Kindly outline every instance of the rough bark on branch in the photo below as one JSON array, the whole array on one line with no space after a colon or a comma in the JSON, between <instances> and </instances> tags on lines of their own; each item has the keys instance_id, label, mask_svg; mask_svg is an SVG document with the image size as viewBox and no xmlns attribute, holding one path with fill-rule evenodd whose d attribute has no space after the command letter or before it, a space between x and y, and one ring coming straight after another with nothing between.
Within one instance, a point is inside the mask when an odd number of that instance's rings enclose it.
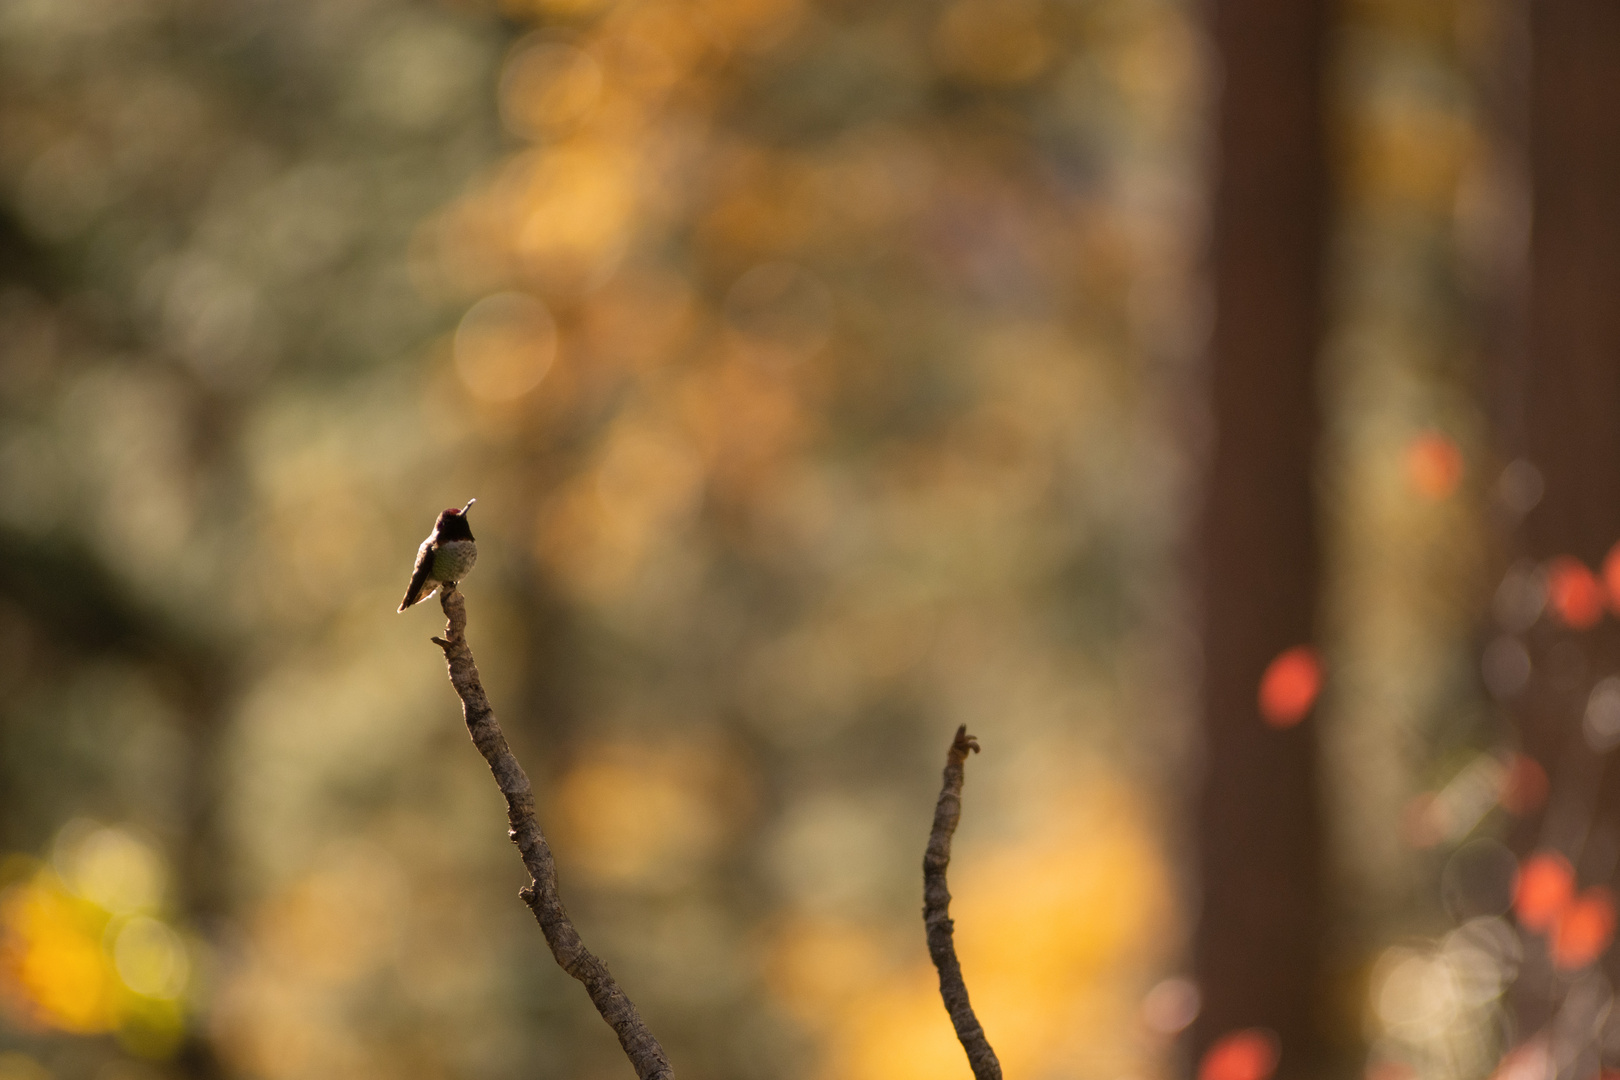
<instances>
[{"instance_id":1,"label":"rough bark on branch","mask_svg":"<svg viewBox=\"0 0 1620 1080\"><path fill-rule=\"evenodd\" d=\"M931 833L924 860L925 907L924 918L930 955L939 974L941 995L959 1039L967 1055L976 1080L1002 1080L1001 1067L972 1008L954 947L953 936L954 925L949 915L950 896L946 877L952 837L959 821L965 761L969 752L979 752L980 746L963 725L958 728L948 753Z\"/></svg>"},{"instance_id":2,"label":"rough bark on branch","mask_svg":"<svg viewBox=\"0 0 1620 1080\"><path fill-rule=\"evenodd\" d=\"M473 741L486 760L508 805L509 835L518 848L532 882L519 893L536 918L558 965L583 984L599 1014L612 1027L639 1080L674 1080L666 1054L603 962L584 946L560 899L553 856L536 818L531 783L508 746L486 694L465 636L466 614L463 594L452 584L441 589L441 605L448 621L446 637L431 639L444 651L452 684L463 704L465 721Z\"/></svg>"}]
</instances>

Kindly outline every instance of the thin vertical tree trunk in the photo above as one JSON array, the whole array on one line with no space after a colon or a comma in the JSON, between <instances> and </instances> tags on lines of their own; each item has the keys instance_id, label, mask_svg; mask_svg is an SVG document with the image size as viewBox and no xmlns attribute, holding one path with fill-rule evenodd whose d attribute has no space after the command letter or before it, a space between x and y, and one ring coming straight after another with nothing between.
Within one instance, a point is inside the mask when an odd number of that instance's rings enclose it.
<instances>
[{"instance_id":1,"label":"thin vertical tree trunk","mask_svg":"<svg viewBox=\"0 0 1620 1080\"><path fill-rule=\"evenodd\" d=\"M1545 0L1531 5L1530 164L1533 190L1527 347L1520 378L1523 445L1517 449L1541 471L1545 493L1520 526L1519 545L1533 559L1570 554L1596 570L1611 546L1620 540L1620 191L1620 57L1620 6L1603 0ZM1581 721L1587 694L1596 678L1620 672L1620 639L1611 620L1578 632L1546 619L1529 640L1535 671L1515 710L1526 750L1546 765L1554 785L1545 822L1529 822L1522 842L1559 847L1575 861L1583 883L1612 878L1620 839L1598 807L1616 808L1620 786L1600 783L1603 763L1581 740Z\"/></svg>"},{"instance_id":2,"label":"thin vertical tree trunk","mask_svg":"<svg viewBox=\"0 0 1620 1080\"><path fill-rule=\"evenodd\" d=\"M1266 1027L1278 1035L1281 1076L1314 1075L1321 1056L1324 834L1314 720L1280 731L1265 726L1257 710L1257 688L1266 665L1285 648L1312 641L1320 577L1313 467L1320 429L1316 371L1322 332L1327 190L1323 95L1328 16L1326 0L1215 0L1212 29L1223 78L1218 107L1219 148L1212 207L1215 316L1211 349L1214 446L1202 532L1205 774L1196 823L1201 909L1193 952L1205 1004L1191 1035L1195 1055L1234 1028Z\"/></svg>"},{"instance_id":3,"label":"thin vertical tree trunk","mask_svg":"<svg viewBox=\"0 0 1620 1080\"><path fill-rule=\"evenodd\" d=\"M1534 560L1569 554L1596 570L1620 535L1620 108L1620 6L1609 0L1535 0L1530 4L1529 157L1532 198L1526 355L1506 358L1516 377L1501 382L1515 392L1498 406L1505 451L1533 462L1544 480L1544 495L1522 521L1514 546ZM1595 681L1620 672L1620 632L1611 618L1577 631L1546 617L1527 635L1533 674L1512 709L1524 751L1547 768L1552 790L1544 813L1521 822L1514 838L1516 849L1555 848L1574 862L1579 888L1613 882L1620 859L1620 780L1611 759L1586 744L1582 720ZM1519 1025L1527 1035L1549 1018L1563 985L1538 952L1528 957L1514 996ZM1573 1071L1598 1068L1594 1057Z\"/></svg>"},{"instance_id":4,"label":"thin vertical tree trunk","mask_svg":"<svg viewBox=\"0 0 1620 1080\"><path fill-rule=\"evenodd\" d=\"M1546 495L1525 521L1525 538L1534 554L1569 553L1595 566L1620 535L1620 106L1620 6L1608 0L1539 0L1531 6L1532 59L1530 137L1533 199L1529 357L1524 406L1527 453L1544 474Z\"/></svg>"}]
</instances>

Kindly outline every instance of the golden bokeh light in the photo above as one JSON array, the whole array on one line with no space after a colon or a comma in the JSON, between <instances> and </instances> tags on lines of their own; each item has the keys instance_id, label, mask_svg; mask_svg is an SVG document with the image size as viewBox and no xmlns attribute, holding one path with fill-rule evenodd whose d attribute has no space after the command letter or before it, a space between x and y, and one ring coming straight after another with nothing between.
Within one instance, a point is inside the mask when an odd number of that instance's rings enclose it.
<instances>
[{"instance_id":1,"label":"golden bokeh light","mask_svg":"<svg viewBox=\"0 0 1620 1080\"><path fill-rule=\"evenodd\" d=\"M588 876L607 884L669 888L696 877L742 820L738 815L736 779L718 773L716 760L692 751L660 751L625 743L584 748L581 761L564 775L555 793L558 841Z\"/></svg>"},{"instance_id":2,"label":"golden bokeh light","mask_svg":"<svg viewBox=\"0 0 1620 1080\"><path fill-rule=\"evenodd\" d=\"M83 1035L115 1033L126 1048L139 1055L163 1059L173 1052L185 1028L187 1007L184 1000L192 985L191 948L173 927L153 914L161 907L164 867L160 853L125 830L76 819L59 833L52 861L59 870L41 865L0 892L0 1014L25 1030L45 1029Z\"/></svg>"},{"instance_id":3,"label":"golden bokeh light","mask_svg":"<svg viewBox=\"0 0 1620 1080\"><path fill-rule=\"evenodd\" d=\"M613 0L500 0L500 8L514 18L555 17L569 18L583 16L597 11L609 5Z\"/></svg>"},{"instance_id":4,"label":"golden bokeh light","mask_svg":"<svg viewBox=\"0 0 1620 1080\"><path fill-rule=\"evenodd\" d=\"M124 914L155 909L163 899L165 876L161 858L154 848L124 830L102 827L81 818L66 825L59 835L53 860L58 873L81 895L110 912Z\"/></svg>"},{"instance_id":5,"label":"golden bokeh light","mask_svg":"<svg viewBox=\"0 0 1620 1080\"><path fill-rule=\"evenodd\" d=\"M184 942L169 926L149 916L138 916L123 923L114 936L112 953L116 969L124 984L137 994L156 998L173 1000L181 996L189 981L190 967Z\"/></svg>"},{"instance_id":6,"label":"golden bokeh light","mask_svg":"<svg viewBox=\"0 0 1620 1080\"><path fill-rule=\"evenodd\" d=\"M957 0L946 9L936 29L935 48L942 67L969 80L989 84L1017 84L1041 75L1054 57L1054 45L1043 22L1043 7L1032 0Z\"/></svg>"},{"instance_id":7,"label":"golden bokeh light","mask_svg":"<svg viewBox=\"0 0 1620 1080\"><path fill-rule=\"evenodd\" d=\"M0 902L0 972L15 990L8 1000L25 1002L30 1014L15 1018L31 1026L48 1026L79 1034L113 1031L117 1021L117 974L101 943L107 915L88 902L69 894L53 876L43 872L27 884L9 888Z\"/></svg>"},{"instance_id":8,"label":"golden bokeh light","mask_svg":"<svg viewBox=\"0 0 1620 1080\"><path fill-rule=\"evenodd\" d=\"M632 235L644 162L637 155L614 143L579 137L533 157L518 159L505 181L515 239L514 249L528 278L546 293L570 296L586 294L605 283L617 268Z\"/></svg>"},{"instance_id":9,"label":"golden bokeh light","mask_svg":"<svg viewBox=\"0 0 1620 1080\"><path fill-rule=\"evenodd\" d=\"M1109 990L1122 972L1169 942L1162 938L1171 910L1164 861L1127 788L1105 788L1059 797L1034 819L1041 823L1029 834L1004 838L993 851L957 847L951 877L956 945L978 1014L1009 1076L1060 1072L1076 1061L1105 1059L1127 1073L1147 1066L1132 1044L1134 1006ZM925 1080L966 1068L961 1051L940 1001L937 976L925 959L908 950L898 963L868 927L817 916L786 922L775 931L766 969L772 991L793 1014L823 1033L827 1050L818 1076L865 1080Z\"/></svg>"},{"instance_id":10,"label":"golden bokeh light","mask_svg":"<svg viewBox=\"0 0 1620 1080\"><path fill-rule=\"evenodd\" d=\"M503 120L514 133L533 139L557 134L580 122L598 102L603 88L602 67L591 54L566 43L532 37L513 47L502 74L499 98Z\"/></svg>"},{"instance_id":11,"label":"golden bokeh light","mask_svg":"<svg viewBox=\"0 0 1620 1080\"><path fill-rule=\"evenodd\" d=\"M591 597L610 598L625 588L661 542L673 539L696 506L705 478L703 462L679 430L654 417L627 414L615 425L593 467L555 495L541 512L536 543L542 558L562 571L568 585Z\"/></svg>"},{"instance_id":12,"label":"golden bokeh light","mask_svg":"<svg viewBox=\"0 0 1620 1080\"><path fill-rule=\"evenodd\" d=\"M457 372L472 395L483 402L505 403L529 393L543 380L554 361L558 347L558 330L547 307L535 298L517 292L505 292L484 298L467 311L456 330L453 354Z\"/></svg>"}]
</instances>

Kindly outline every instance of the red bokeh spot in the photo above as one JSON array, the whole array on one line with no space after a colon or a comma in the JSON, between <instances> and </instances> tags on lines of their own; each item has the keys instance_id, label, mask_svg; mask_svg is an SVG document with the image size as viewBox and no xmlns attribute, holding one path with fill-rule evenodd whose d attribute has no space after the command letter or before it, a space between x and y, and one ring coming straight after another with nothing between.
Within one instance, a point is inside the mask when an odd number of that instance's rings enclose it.
<instances>
[{"instance_id":1,"label":"red bokeh spot","mask_svg":"<svg viewBox=\"0 0 1620 1080\"><path fill-rule=\"evenodd\" d=\"M1277 1065L1279 1053L1275 1035L1265 1029L1251 1028L1228 1033L1216 1040L1204 1054L1198 1070L1198 1080L1268 1080Z\"/></svg>"},{"instance_id":2,"label":"red bokeh spot","mask_svg":"<svg viewBox=\"0 0 1620 1080\"><path fill-rule=\"evenodd\" d=\"M1285 650L1268 665L1260 681L1258 700L1260 714L1268 725L1280 729L1294 726L1308 714L1320 690L1322 679L1322 667L1316 650L1307 644Z\"/></svg>"},{"instance_id":3,"label":"red bokeh spot","mask_svg":"<svg viewBox=\"0 0 1620 1080\"><path fill-rule=\"evenodd\" d=\"M1463 456L1453 441L1433 431L1423 433L1412 440L1406 451L1406 466L1408 479L1412 487L1420 496L1432 500L1440 500L1450 495L1456 490L1464 471Z\"/></svg>"},{"instance_id":4,"label":"red bokeh spot","mask_svg":"<svg viewBox=\"0 0 1620 1080\"><path fill-rule=\"evenodd\" d=\"M1500 799L1501 805L1513 815L1523 815L1540 809L1546 802L1550 785L1546 771L1537 760L1526 755L1516 753L1511 758Z\"/></svg>"},{"instance_id":5,"label":"red bokeh spot","mask_svg":"<svg viewBox=\"0 0 1620 1080\"><path fill-rule=\"evenodd\" d=\"M1617 542L1606 555L1601 569L1602 579L1610 609L1620 615L1620 542ZM1614 1080L1620 1080L1620 1070L1615 1070L1616 1074Z\"/></svg>"},{"instance_id":6,"label":"red bokeh spot","mask_svg":"<svg viewBox=\"0 0 1620 1080\"><path fill-rule=\"evenodd\" d=\"M1525 859L1520 868L1513 903L1520 924L1530 930L1541 931L1552 927L1571 904L1574 892L1574 871L1568 860L1557 852L1541 851Z\"/></svg>"},{"instance_id":7,"label":"red bokeh spot","mask_svg":"<svg viewBox=\"0 0 1620 1080\"><path fill-rule=\"evenodd\" d=\"M1608 889L1598 886L1587 890L1565 908L1553 929L1550 945L1550 952L1555 966L1567 970L1582 968L1597 959L1609 945L1613 937L1616 915L1613 897Z\"/></svg>"},{"instance_id":8,"label":"red bokeh spot","mask_svg":"<svg viewBox=\"0 0 1620 1080\"><path fill-rule=\"evenodd\" d=\"M1548 605L1555 616L1568 626L1577 629L1586 629L1596 624L1603 612L1604 592L1595 575L1580 561L1568 556L1559 556L1552 559L1547 565Z\"/></svg>"}]
</instances>

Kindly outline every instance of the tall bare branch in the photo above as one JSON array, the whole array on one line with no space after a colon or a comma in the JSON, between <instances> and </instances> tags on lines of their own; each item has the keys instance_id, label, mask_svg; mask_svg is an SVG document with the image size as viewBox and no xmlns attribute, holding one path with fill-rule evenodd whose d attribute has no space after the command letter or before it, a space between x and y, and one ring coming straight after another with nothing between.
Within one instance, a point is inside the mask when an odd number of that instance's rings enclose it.
<instances>
[{"instance_id":1,"label":"tall bare branch","mask_svg":"<svg viewBox=\"0 0 1620 1080\"><path fill-rule=\"evenodd\" d=\"M962 726L958 728L949 750L930 838L924 860L925 924L930 955L939 974L941 996L969 1060L976 1080L1001 1080L1001 1066L971 1006L954 947L954 924L949 915L950 896L946 874L950 858L951 841L960 818L965 761L969 752L980 752L979 743Z\"/></svg>"},{"instance_id":2,"label":"tall bare branch","mask_svg":"<svg viewBox=\"0 0 1620 1080\"><path fill-rule=\"evenodd\" d=\"M519 894L532 911L559 966L584 985L593 1005L614 1031L639 1080L672 1080L674 1074L664 1051L603 962L586 948L565 910L559 894L554 859L535 815L532 785L507 744L485 692L472 654L465 640L466 616L464 597L454 585L441 589L441 604L448 621L446 637L431 639L442 648L448 663L450 680L464 706L464 717L473 742L485 758L507 803L510 835L532 880Z\"/></svg>"}]
</instances>

